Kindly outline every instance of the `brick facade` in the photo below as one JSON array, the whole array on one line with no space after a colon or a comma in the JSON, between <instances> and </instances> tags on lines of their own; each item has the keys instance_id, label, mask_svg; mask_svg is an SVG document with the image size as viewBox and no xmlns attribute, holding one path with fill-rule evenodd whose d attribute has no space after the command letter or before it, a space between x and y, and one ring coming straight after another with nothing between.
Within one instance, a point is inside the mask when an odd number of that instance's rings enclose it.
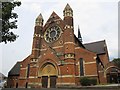
<instances>
[{"instance_id":1,"label":"brick facade","mask_svg":"<svg viewBox=\"0 0 120 90\"><path fill-rule=\"evenodd\" d=\"M104 74L104 72L101 66L102 66L101 62L106 64L108 60L108 55L106 55L107 53L104 54L99 57L100 56L96 53L87 49L86 48L78 39L74 34L73 17L73 11L68 4L67 5L64 10L64 17L63 21L54 11L44 26L43 25L43 18L41 14L40 14L36 20L36 25L35 23L33 42L31 55L30 55L25 59L23 61L19 62L20 69L18 75L9 74L8 79L8 87L31 88L41 88L41 87L45 88L56 87L64 85L71 85L75 86L76 85L80 85L79 78L81 77L85 77L96 78L99 84L100 83L106 83L106 79L103 74ZM60 28L60 31L52 31L47 31L50 27L51 28L55 26L57 26L57 28ZM82 59L83 61L83 65L81 66L80 60ZM48 36L47 33L47 32L48 32ZM58 33L58 38L57 36ZM51 40L54 39L56 40ZM99 73L102 72L103 72L103 73ZM104 81L102 80L105 79Z\"/></svg>"}]
</instances>

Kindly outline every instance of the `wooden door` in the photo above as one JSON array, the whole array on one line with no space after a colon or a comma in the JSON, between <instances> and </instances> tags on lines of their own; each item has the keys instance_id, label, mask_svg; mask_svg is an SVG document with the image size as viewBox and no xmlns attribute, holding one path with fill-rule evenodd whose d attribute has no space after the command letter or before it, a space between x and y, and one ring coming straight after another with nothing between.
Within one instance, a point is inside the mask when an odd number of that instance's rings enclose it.
<instances>
[{"instance_id":1,"label":"wooden door","mask_svg":"<svg viewBox=\"0 0 120 90\"><path fill-rule=\"evenodd\" d=\"M48 86L48 76L42 76L42 86L43 88L47 88Z\"/></svg>"},{"instance_id":2,"label":"wooden door","mask_svg":"<svg viewBox=\"0 0 120 90\"><path fill-rule=\"evenodd\" d=\"M50 88L56 88L56 78L58 77L54 76L50 76Z\"/></svg>"}]
</instances>

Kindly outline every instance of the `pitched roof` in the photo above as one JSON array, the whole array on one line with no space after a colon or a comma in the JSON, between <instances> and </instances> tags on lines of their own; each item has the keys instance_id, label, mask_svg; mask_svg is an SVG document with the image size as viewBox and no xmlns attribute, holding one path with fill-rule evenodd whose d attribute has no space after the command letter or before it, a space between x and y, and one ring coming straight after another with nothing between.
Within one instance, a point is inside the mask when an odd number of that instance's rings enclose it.
<instances>
[{"instance_id":1,"label":"pitched roof","mask_svg":"<svg viewBox=\"0 0 120 90\"><path fill-rule=\"evenodd\" d=\"M85 48L89 50L90 51L92 51L98 54L101 54L106 53L105 49L106 45L105 40L101 40L103 41L99 41L90 43L84 44Z\"/></svg>"},{"instance_id":2,"label":"pitched roof","mask_svg":"<svg viewBox=\"0 0 120 90\"><path fill-rule=\"evenodd\" d=\"M15 75L19 75L20 73L20 62L17 62L11 70L9 71L8 76Z\"/></svg>"}]
</instances>

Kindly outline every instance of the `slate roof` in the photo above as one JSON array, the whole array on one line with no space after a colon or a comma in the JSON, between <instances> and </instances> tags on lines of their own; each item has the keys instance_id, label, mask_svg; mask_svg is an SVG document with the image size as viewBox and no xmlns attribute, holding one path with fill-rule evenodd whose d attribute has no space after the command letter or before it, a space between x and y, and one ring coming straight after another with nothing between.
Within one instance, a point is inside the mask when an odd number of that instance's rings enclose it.
<instances>
[{"instance_id":1,"label":"slate roof","mask_svg":"<svg viewBox=\"0 0 120 90\"><path fill-rule=\"evenodd\" d=\"M101 40L103 41L99 41L90 43L84 44L85 48L89 50L90 51L94 52L98 54L102 54L106 53L105 48L106 45L105 40Z\"/></svg>"},{"instance_id":2,"label":"slate roof","mask_svg":"<svg viewBox=\"0 0 120 90\"><path fill-rule=\"evenodd\" d=\"M19 75L20 73L20 62L17 62L11 70L9 71L8 76L15 75Z\"/></svg>"}]
</instances>

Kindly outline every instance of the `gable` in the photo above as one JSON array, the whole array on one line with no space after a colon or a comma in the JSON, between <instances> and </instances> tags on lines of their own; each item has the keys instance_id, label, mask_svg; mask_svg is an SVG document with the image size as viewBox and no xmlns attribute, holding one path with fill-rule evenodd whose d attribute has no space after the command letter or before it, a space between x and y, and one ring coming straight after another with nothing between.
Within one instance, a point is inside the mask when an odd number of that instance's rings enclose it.
<instances>
[{"instance_id":1,"label":"gable","mask_svg":"<svg viewBox=\"0 0 120 90\"><path fill-rule=\"evenodd\" d=\"M58 24L62 22L62 20L53 10L53 12L45 24L43 29L45 29L42 31L45 31L47 27L48 27L53 24Z\"/></svg>"}]
</instances>

